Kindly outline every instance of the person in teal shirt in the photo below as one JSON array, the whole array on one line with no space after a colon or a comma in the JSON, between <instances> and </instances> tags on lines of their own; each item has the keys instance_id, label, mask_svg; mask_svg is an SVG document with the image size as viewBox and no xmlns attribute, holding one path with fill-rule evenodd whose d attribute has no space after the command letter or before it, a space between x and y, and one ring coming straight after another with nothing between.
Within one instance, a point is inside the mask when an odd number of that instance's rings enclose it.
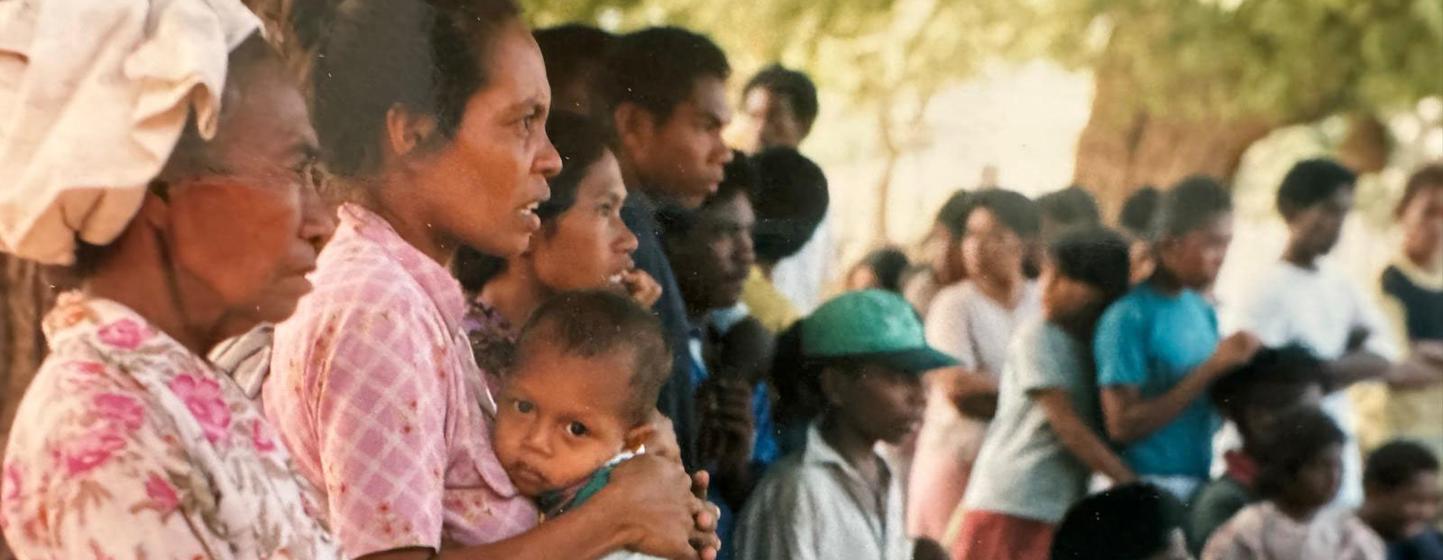
<instances>
[{"instance_id":1,"label":"person in teal shirt","mask_svg":"<svg viewBox=\"0 0 1443 560\"><path fill-rule=\"evenodd\" d=\"M1166 489L1185 502L1209 477L1212 435L1221 422L1204 394L1214 379L1247 362L1260 346L1255 336L1244 332L1220 341L1216 313L1203 292L1214 283L1232 237L1231 197L1225 188L1209 178L1195 177L1182 181L1165 195L1153 233L1153 245L1158 267L1152 276L1110 307L1100 321L1093 343L1107 435L1121 448L1124 459L1141 478Z\"/></svg>"}]
</instances>

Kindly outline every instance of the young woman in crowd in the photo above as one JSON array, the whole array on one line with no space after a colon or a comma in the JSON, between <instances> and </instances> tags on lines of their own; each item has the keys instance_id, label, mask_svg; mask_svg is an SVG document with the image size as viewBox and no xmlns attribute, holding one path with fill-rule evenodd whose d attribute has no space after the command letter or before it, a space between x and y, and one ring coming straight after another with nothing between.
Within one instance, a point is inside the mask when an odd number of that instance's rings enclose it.
<instances>
[{"instance_id":1,"label":"young woman in crowd","mask_svg":"<svg viewBox=\"0 0 1443 560\"><path fill-rule=\"evenodd\" d=\"M1404 437L1423 442L1434 454L1443 454L1443 405L1443 354L1443 163L1435 163L1419 169L1410 177L1394 214L1402 232L1401 248L1381 276L1384 310L1389 315L1399 341L1409 354L1425 359L1415 361L1416 383L1391 386L1388 391L1384 416L1385 435L1376 439L1380 441L1395 437Z\"/></svg>"},{"instance_id":2,"label":"young woman in crowd","mask_svg":"<svg viewBox=\"0 0 1443 560\"><path fill-rule=\"evenodd\" d=\"M939 210L932 228L923 242L921 258L923 270L913 275L906 281L902 291L905 297L924 318L938 292L963 280L967 275L961 259L960 243L965 227L966 216L970 208L972 192L964 190L958 190L950 196Z\"/></svg>"},{"instance_id":3,"label":"young woman in crowd","mask_svg":"<svg viewBox=\"0 0 1443 560\"><path fill-rule=\"evenodd\" d=\"M909 485L909 496L926 496L909 502L909 526L919 535L941 541L948 521L964 494L970 470L983 441L989 421L996 408L998 384L1008 345L1017 326L1040 313L1040 294L1035 283L1024 276L1025 249L1039 234L1040 218L1035 205L1022 194L993 188L973 194L960 248L968 279L938 293L926 318L927 341L940 350L958 358L961 368L929 373L927 415L917 441Z\"/></svg>"},{"instance_id":4,"label":"young woman in crowd","mask_svg":"<svg viewBox=\"0 0 1443 560\"><path fill-rule=\"evenodd\" d=\"M1205 177L1191 177L1172 187L1161 203L1153 247L1158 263L1151 277L1114 303L1104 314L1095 333L1094 346L1104 423L1110 439L1118 446L1127 465L1143 479L1167 490L1186 503L1207 480L1211 458L1211 441L1219 421L1205 394L1212 382L1251 359L1260 346L1255 336L1242 332L1220 341L1215 309L1202 293L1214 282L1232 238L1231 194L1220 184Z\"/></svg>"}]
</instances>

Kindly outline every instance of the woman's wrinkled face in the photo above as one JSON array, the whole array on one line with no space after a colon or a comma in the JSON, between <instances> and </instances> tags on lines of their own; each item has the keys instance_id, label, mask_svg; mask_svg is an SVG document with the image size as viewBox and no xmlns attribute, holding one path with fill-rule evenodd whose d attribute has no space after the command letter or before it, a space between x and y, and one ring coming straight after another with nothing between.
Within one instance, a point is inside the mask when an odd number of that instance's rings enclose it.
<instances>
[{"instance_id":1,"label":"woman's wrinkled face","mask_svg":"<svg viewBox=\"0 0 1443 560\"><path fill-rule=\"evenodd\" d=\"M627 194L615 156L608 152L591 165L578 185L573 205L558 216L553 224L533 239L529 255L537 279L550 290L555 292L603 288L617 285L622 274L633 267L632 252L637 248L638 240L622 221L620 211Z\"/></svg>"},{"instance_id":2,"label":"woman's wrinkled face","mask_svg":"<svg viewBox=\"0 0 1443 560\"><path fill-rule=\"evenodd\" d=\"M312 173L318 146L303 97L276 60L265 59L232 71L233 84L216 136L201 149L206 162L199 173L188 173L166 179L165 195L169 218L167 236L181 280L182 297L187 306L208 308L199 314L218 312L241 331L260 322L280 322L293 312L298 300L312 288L305 275L314 269L317 253L334 228L334 215L317 193Z\"/></svg>"},{"instance_id":3,"label":"woman's wrinkled face","mask_svg":"<svg viewBox=\"0 0 1443 560\"><path fill-rule=\"evenodd\" d=\"M552 98L540 52L527 27L518 21L504 28L489 49L490 61L477 61L486 64L488 82L470 97L454 136L437 148L417 150L409 163L414 170L414 193L430 227L437 229L438 235L490 255L509 257L522 253L541 224L533 209L550 195L546 179L560 171L561 161L544 128Z\"/></svg>"}]
</instances>

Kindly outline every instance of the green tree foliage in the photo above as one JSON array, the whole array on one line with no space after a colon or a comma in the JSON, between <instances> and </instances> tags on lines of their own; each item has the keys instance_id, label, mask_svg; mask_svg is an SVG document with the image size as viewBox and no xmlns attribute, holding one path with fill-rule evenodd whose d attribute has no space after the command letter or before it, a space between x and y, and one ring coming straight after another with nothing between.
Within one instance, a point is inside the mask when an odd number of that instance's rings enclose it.
<instances>
[{"instance_id":1,"label":"green tree foliage","mask_svg":"<svg viewBox=\"0 0 1443 560\"><path fill-rule=\"evenodd\" d=\"M1105 56L1127 60L1142 99L1151 110L1181 109L1195 114L1268 115L1283 121L1314 119L1331 113L1372 110L1409 104L1423 97L1443 94L1443 74L1438 68L1443 46L1443 0L1055 0L1050 7L1055 26L1049 47L1052 54L1078 64L1095 64ZM1101 49L1082 39L1101 28L1110 32L1110 41Z\"/></svg>"},{"instance_id":2,"label":"green tree foliage","mask_svg":"<svg viewBox=\"0 0 1443 560\"><path fill-rule=\"evenodd\" d=\"M528 0L527 11L538 25L569 21L600 21L622 30L653 23L684 24L710 33L736 58L738 68L750 68L775 59L808 70L826 87L855 102L893 101L899 88L924 93L973 74L989 57L1046 55L1084 67L1097 64L1106 56L1125 60L1141 89L1137 98L1153 110L1184 110L1200 114L1255 114L1314 117L1332 113L1394 106L1443 92L1443 0L768 0L745 5L707 0L580 0L559 3Z\"/></svg>"},{"instance_id":3,"label":"green tree foliage","mask_svg":"<svg viewBox=\"0 0 1443 560\"><path fill-rule=\"evenodd\" d=\"M707 33L726 49L735 67L746 72L776 60L809 72L821 87L841 99L865 105L882 100L893 102L902 89L915 97L972 75L986 58L1009 47L1015 35L1005 32L1008 2L997 0L966 1L942 0L770 0L740 4L710 0L580 0L562 3L526 0L526 12L537 27L572 21L594 23L618 32L653 24L680 24Z\"/></svg>"}]
</instances>

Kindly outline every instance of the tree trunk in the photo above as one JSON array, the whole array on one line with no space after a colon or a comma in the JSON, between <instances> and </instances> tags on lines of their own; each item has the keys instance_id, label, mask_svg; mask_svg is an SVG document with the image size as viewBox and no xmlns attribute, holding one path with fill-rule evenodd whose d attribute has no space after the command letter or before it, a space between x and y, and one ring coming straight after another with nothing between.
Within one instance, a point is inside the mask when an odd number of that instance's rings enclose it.
<instances>
[{"instance_id":1,"label":"tree trunk","mask_svg":"<svg viewBox=\"0 0 1443 560\"><path fill-rule=\"evenodd\" d=\"M873 243L888 239L890 202L892 187L892 179L896 165L902 154L893 135L891 102L881 103L878 115L878 135L883 155L883 165L875 187L876 199L873 236Z\"/></svg>"},{"instance_id":2,"label":"tree trunk","mask_svg":"<svg viewBox=\"0 0 1443 560\"><path fill-rule=\"evenodd\" d=\"M1114 216L1131 193L1143 186L1150 185L1164 189L1191 174L1204 174L1229 183L1232 179L1247 148L1278 126L1275 121L1259 117L1211 118L1206 115L1174 115L1150 112L1137 100L1135 82L1125 62L1104 59L1095 73L1095 95L1090 119L1080 137L1077 151L1074 181L1093 192L1106 216Z\"/></svg>"}]
</instances>

